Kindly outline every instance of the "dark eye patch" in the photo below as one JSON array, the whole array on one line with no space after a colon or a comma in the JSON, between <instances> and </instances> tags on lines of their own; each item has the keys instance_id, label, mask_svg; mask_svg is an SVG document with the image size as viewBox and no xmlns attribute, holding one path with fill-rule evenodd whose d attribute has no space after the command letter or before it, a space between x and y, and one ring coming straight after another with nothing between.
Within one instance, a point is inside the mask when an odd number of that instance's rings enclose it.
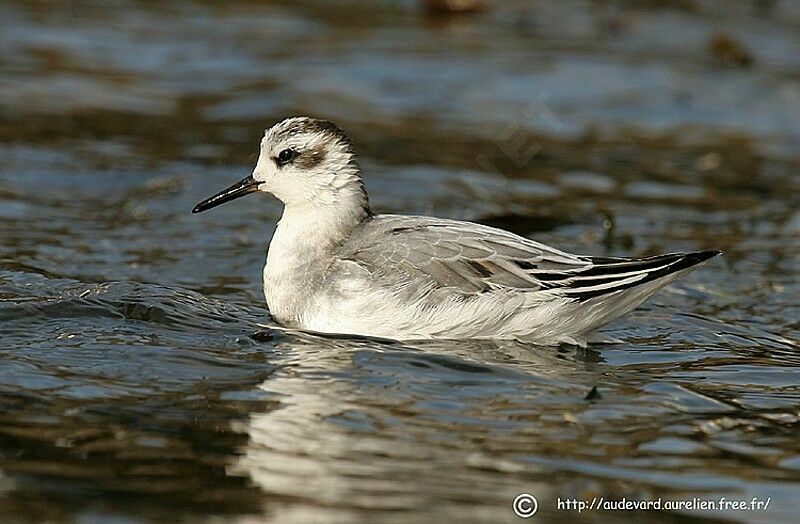
<instances>
[{"instance_id":1,"label":"dark eye patch","mask_svg":"<svg viewBox=\"0 0 800 524\"><path fill-rule=\"evenodd\" d=\"M294 163L298 168L306 170L314 168L322 162L326 157L326 151L323 146L318 146L304 151L296 157Z\"/></svg>"}]
</instances>

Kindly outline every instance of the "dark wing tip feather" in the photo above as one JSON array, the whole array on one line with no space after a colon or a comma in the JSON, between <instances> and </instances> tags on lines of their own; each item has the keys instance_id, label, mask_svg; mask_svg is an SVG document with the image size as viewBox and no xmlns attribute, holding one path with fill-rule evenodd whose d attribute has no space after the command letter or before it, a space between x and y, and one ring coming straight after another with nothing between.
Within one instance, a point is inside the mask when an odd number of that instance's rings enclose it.
<instances>
[{"instance_id":1,"label":"dark wing tip feather","mask_svg":"<svg viewBox=\"0 0 800 524\"><path fill-rule=\"evenodd\" d=\"M675 253L637 259L589 258L597 265L586 271L581 272L581 275L601 275L613 278L614 273L627 274L638 270L642 272L643 277L632 282L627 282L616 286L604 278L605 283L594 279L594 283L610 284L606 287L581 290L581 283L577 283L564 291L567 295L579 300L583 300L635 287L692 267L721 254L721 250L709 250L700 252L680 253Z\"/></svg>"},{"instance_id":2,"label":"dark wing tip feather","mask_svg":"<svg viewBox=\"0 0 800 524\"><path fill-rule=\"evenodd\" d=\"M700 263L719 255L723 253L721 250L707 250L703 251L695 252L685 254L685 258L695 260L695 263Z\"/></svg>"}]
</instances>

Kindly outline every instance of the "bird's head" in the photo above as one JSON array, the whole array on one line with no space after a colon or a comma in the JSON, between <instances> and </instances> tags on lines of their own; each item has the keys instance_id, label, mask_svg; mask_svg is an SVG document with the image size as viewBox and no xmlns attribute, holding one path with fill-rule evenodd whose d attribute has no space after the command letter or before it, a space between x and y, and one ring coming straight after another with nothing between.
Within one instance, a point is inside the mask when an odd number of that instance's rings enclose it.
<instances>
[{"instance_id":1,"label":"bird's head","mask_svg":"<svg viewBox=\"0 0 800 524\"><path fill-rule=\"evenodd\" d=\"M261 191L271 193L289 207L359 206L368 212L367 200L351 141L336 125L328 121L304 117L293 117L284 120L267 129L261 142L259 158L251 175L217 194L201 202L192 210L195 214L252 192Z\"/></svg>"}]
</instances>

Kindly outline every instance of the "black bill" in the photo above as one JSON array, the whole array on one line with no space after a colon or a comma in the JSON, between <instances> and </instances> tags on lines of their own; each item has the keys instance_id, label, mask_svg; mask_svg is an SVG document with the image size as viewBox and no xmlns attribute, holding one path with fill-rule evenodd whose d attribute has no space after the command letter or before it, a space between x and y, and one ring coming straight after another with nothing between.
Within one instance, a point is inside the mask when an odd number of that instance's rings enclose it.
<instances>
[{"instance_id":1,"label":"black bill","mask_svg":"<svg viewBox=\"0 0 800 524\"><path fill-rule=\"evenodd\" d=\"M207 199L199 203L193 208L192 213L198 213L215 207L226 202L230 201L250 193L257 191L259 183L251 175Z\"/></svg>"}]
</instances>

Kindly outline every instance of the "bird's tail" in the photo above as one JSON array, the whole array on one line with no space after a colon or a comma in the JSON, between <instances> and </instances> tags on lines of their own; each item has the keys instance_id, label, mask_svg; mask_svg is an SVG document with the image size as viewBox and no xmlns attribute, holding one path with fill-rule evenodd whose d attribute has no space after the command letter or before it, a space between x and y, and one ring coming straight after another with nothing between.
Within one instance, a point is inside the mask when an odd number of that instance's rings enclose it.
<instances>
[{"instance_id":1,"label":"bird's tail","mask_svg":"<svg viewBox=\"0 0 800 524\"><path fill-rule=\"evenodd\" d=\"M578 331L585 336L603 325L633 310L657 291L709 259L721 254L720 250L686 253L676 253L636 259L628 258L616 258L586 257L593 265L576 275L569 284L561 290L564 295L575 299L575 306L580 311L581 325Z\"/></svg>"},{"instance_id":2,"label":"bird's tail","mask_svg":"<svg viewBox=\"0 0 800 524\"><path fill-rule=\"evenodd\" d=\"M688 253L674 253L642 258L623 258L585 257L592 264L588 269L580 271L563 290L564 295L583 301L621 291L636 288L642 285L658 281L665 285L694 267L720 254L719 249Z\"/></svg>"}]
</instances>

